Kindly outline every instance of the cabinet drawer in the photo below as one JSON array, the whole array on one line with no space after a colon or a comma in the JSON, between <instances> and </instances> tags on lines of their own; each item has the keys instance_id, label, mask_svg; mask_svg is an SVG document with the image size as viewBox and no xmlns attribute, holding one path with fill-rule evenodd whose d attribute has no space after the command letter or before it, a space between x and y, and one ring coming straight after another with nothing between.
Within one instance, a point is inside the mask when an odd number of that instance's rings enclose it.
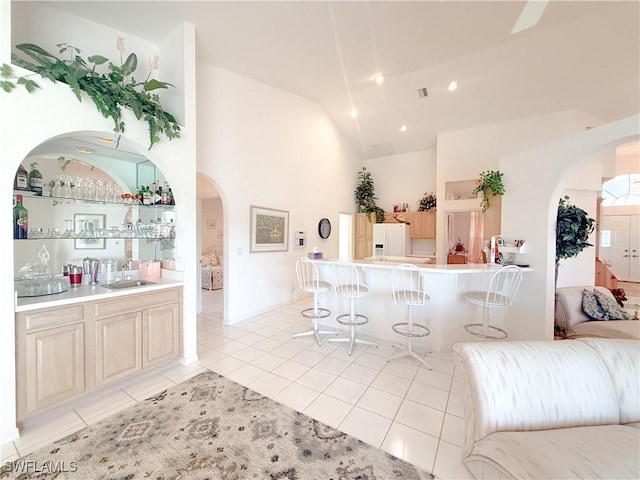
<instances>
[{"instance_id":1,"label":"cabinet drawer","mask_svg":"<svg viewBox=\"0 0 640 480\"><path fill-rule=\"evenodd\" d=\"M94 304L94 309L95 318L107 317L140 310L154 306L170 303L180 302L181 291L178 287L144 294L138 294L120 297L110 300L101 301Z\"/></svg>"},{"instance_id":2,"label":"cabinet drawer","mask_svg":"<svg viewBox=\"0 0 640 480\"><path fill-rule=\"evenodd\" d=\"M82 322L85 316L84 313L85 304L79 304L71 306L38 310L30 312L26 312L18 315L18 320L22 322L26 331L30 331L40 328L73 323Z\"/></svg>"}]
</instances>

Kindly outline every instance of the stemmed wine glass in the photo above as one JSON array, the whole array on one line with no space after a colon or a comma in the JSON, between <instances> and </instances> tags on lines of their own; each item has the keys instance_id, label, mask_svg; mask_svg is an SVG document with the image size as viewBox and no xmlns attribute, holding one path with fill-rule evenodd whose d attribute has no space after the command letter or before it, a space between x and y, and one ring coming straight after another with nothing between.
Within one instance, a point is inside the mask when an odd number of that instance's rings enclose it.
<instances>
[{"instance_id":1,"label":"stemmed wine glass","mask_svg":"<svg viewBox=\"0 0 640 480\"><path fill-rule=\"evenodd\" d=\"M62 238L76 238L75 227L74 229L75 224L75 220L67 219L66 221L65 219L66 227L66 228L62 235Z\"/></svg>"}]
</instances>

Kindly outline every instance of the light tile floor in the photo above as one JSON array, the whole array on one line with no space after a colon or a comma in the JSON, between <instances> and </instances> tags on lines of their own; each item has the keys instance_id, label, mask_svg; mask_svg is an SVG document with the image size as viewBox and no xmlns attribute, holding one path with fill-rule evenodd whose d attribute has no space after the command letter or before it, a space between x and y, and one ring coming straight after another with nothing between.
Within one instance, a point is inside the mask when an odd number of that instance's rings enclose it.
<instances>
[{"instance_id":1,"label":"light tile floor","mask_svg":"<svg viewBox=\"0 0 640 480\"><path fill-rule=\"evenodd\" d=\"M0 447L3 461L15 459L100 420L149 396L208 369L223 375L258 392L423 468L444 480L473 478L461 461L461 447L463 439L463 418L460 377L456 375L452 353L429 353L430 371L410 357L386 363L386 357L394 353L403 343L394 344L378 340L379 347L356 345L352 356L348 355L347 345L325 342L319 347L311 337L292 338L292 334L307 330L310 322L298 313L308 305L306 301L277 309L231 326L225 326L218 315L200 315L198 319L198 362L187 366L179 365L141 377L135 381L112 389L73 405L33 420L25 425L20 439ZM426 344L418 344L417 351L426 354Z\"/></svg>"}]
</instances>

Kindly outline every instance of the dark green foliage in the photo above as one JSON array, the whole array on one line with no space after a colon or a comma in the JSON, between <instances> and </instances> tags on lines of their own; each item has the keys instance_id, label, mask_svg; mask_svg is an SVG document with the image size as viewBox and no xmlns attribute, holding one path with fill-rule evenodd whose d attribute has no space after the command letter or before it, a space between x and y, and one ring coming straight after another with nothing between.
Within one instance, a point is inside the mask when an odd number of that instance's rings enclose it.
<instances>
[{"instance_id":1,"label":"dark green foliage","mask_svg":"<svg viewBox=\"0 0 640 480\"><path fill-rule=\"evenodd\" d=\"M593 245L588 242L588 238L595 228L595 220L589 217L586 211L568 203L569 197L565 196L559 200L557 215L556 232L556 262L562 259L571 258L576 256L584 249Z\"/></svg>"},{"instance_id":2,"label":"dark green foliage","mask_svg":"<svg viewBox=\"0 0 640 480\"><path fill-rule=\"evenodd\" d=\"M372 212L376 214L376 223L380 223L384 222L384 210L376 205L375 201L377 198L374 193L375 189L374 182L370 173L363 167L361 171L357 174L360 181L354 192L355 199L357 204L359 213L366 213L369 218Z\"/></svg>"},{"instance_id":3,"label":"dark green foliage","mask_svg":"<svg viewBox=\"0 0 640 480\"><path fill-rule=\"evenodd\" d=\"M425 193L423 197L418 201L418 211L429 211L436 208L437 204L437 199L435 194L431 193Z\"/></svg>"},{"instance_id":4,"label":"dark green foliage","mask_svg":"<svg viewBox=\"0 0 640 480\"><path fill-rule=\"evenodd\" d=\"M91 98L97 109L104 117L113 119L115 133L118 139L125 131L125 125L121 117L121 109L125 107L133 111L137 119L146 121L149 128L150 148L160 140L159 134L163 134L169 139L180 138L180 127L173 116L160 106L158 94L148 93L157 89L165 89L174 85L147 77L145 81L136 81L132 75L137 69L137 56L132 52L120 66L114 65L105 57L98 55L89 56L86 60L80 56L80 50L72 46L63 43L58 45L60 54L69 54L69 59L61 59L34 44L22 44L15 46L24 56L12 55L12 62L16 65L34 72L55 83L59 81L68 84L78 99L82 100L81 92L85 92ZM16 87L11 79L17 79L16 84L23 85L29 93L40 86L27 76L19 77L14 75L10 66L3 64L0 70L0 85L5 92L10 92ZM96 67L104 64L108 67L106 73L97 73Z\"/></svg>"},{"instance_id":5,"label":"dark green foliage","mask_svg":"<svg viewBox=\"0 0 640 480\"><path fill-rule=\"evenodd\" d=\"M491 192L491 196L504 195L505 192L502 180L503 173L491 170L489 171L485 171L480 173L479 183L472 192L474 194L483 193L483 195L480 206L483 213L489 208L489 192Z\"/></svg>"}]
</instances>

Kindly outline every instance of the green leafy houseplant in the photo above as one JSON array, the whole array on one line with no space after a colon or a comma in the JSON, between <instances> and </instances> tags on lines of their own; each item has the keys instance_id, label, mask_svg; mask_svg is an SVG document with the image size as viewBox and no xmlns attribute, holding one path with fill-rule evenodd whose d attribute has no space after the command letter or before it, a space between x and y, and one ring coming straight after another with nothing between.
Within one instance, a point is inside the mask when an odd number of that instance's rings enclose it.
<instances>
[{"instance_id":1,"label":"green leafy houseplant","mask_svg":"<svg viewBox=\"0 0 640 480\"><path fill-rule=\"evenodd\" d=\"M78 99L82 101L81 92L85 92L93 101L97 109L104 117L113 119L114 131L118 140L125 131L125 124L122 119L121 108L128 108L134 113L137 119L146 121L149 129L150 148L160 140L159 134L163 134L169 139L180 138L180 127L173 115L163 110L157 94L152 92L158 89L165 89L174 85L151 78L151 74L158 66L158 56L149 61L149 74L145 80L137 81L133 76L138 64L136 55L132 52L123 62L124 42L123 37L118 37L117 48L120 53L120 66L116 65L101 55L95 55L83 58L79 49L64 43L58 44L59 54L69 54L69 59L59 58L36 45L26 43L15 46L26 58L13 54L12 62L16 65L32 71L55 83L59 81L68 84ZM41 87L28 75L17 77L10 66L4 63L0 69L0 85L5 92L10 92L20 84L30 93ZM106 71L102 73L97 71L100 66L106 66Z\"/></svg>"},{"instance_id":2,"label":"green leafy houseplant","mask_svg":"<svg viewBox=\"0 0 640 480\"><path fill-rule=\"evenodd\" d=\"M482 193L482 198L480 206L483 213L490 207L489 196L504 195L505 192L502 180L503 172L490 170L481 172L479 176L479 182L472 192L474 194Z\"/></svg>"},{"instance_id":3,"label":"green leafy houseplant","mask_svg":"<svg viewBox=\"0 0 640 480\"><path fill-rule=\"evenodd\" d=\"M565 196L559 200L557 212L556 231L555 277L555 283L557 289L558 271L560 260L575 257L586 248L593 245L589 243L588 239L595 227L595 220L587 215L586 211L576 206L569 203L569 197ZM560 331L559 325L555 325L556 334L566 338L568 332Z\"/></svg>"},{"instance_id":4,"label":"green leafy houseplant","mask_svg":"<svg viewBox=\"0 0 640 480\"><path fill-rule=\"evenodd\" d=\"M418 201L418 211L429 211L436 208L437 204L437 199L435 194L431 193L425 193L423 197Z\"/></svg>"},{"instance_id":5,"label":"green leafy houseplant","mask_svg":"<svg viewBox=\"0 0 640 480\"><path fill-rule=\"evenodd\" d=\"M380 223L384 222L384 210L376 205L375 188L374 182L370 172L367 171L364 166L358 174L359 182L354 192L355 199L358 209L358 213L366 213L368 218L370 218L373 212L376 216L376 223Z\"/></svg>"}]
</instances>

